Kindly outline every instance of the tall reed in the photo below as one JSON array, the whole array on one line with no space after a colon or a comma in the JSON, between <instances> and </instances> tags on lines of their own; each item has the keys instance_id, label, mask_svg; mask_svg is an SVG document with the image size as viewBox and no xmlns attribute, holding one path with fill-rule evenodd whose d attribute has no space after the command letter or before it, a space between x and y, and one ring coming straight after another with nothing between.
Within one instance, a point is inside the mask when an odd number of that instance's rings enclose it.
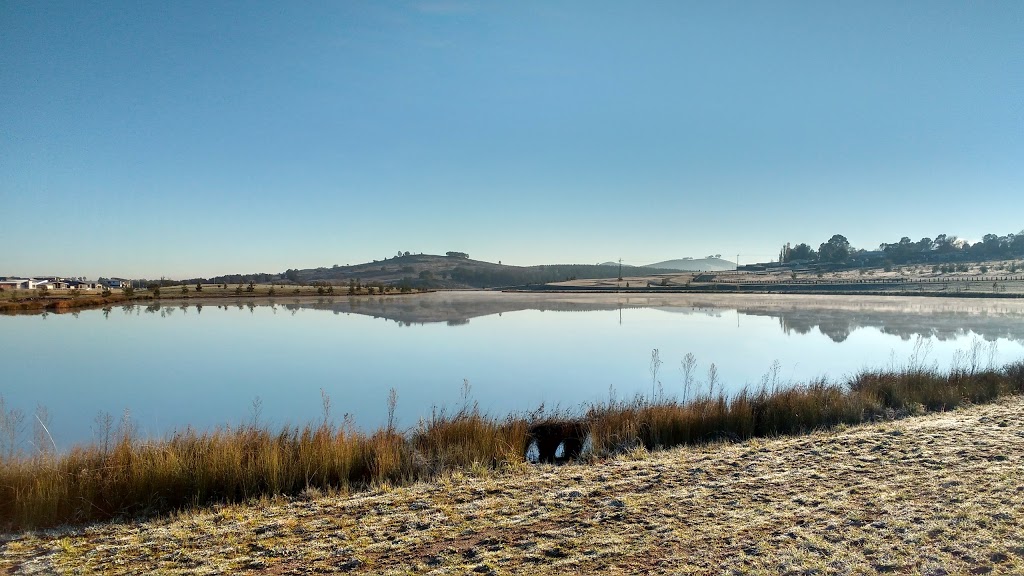
<instances>
[{"instance_id":1,"label":"tall reed","mask_svg":"<svg viewBox=\"0 0 1024 576\"><path fill-rule=\"evenodd\" d=\"M404 433L391 426L363 433L347 422L338 427L329 419L329 400L325 397L325 418L318 424L272 430L253 421L250 426L226 427L204 432L188 429L156 442L140 438L132 427L125 424L97 444L76 447L63 454L41 449L29 454L13 449L13 429L24 424L25 414L0 406L0 529L8 530L147 515L218 502L237 502L274 494L297 495L308 489L349 490L381 483L398 484L430 479L446 471L475 467L498 468L525 462L532 424L548 421L535 415L516 415L501 419L484 414L467 402L451 415L441 410ZM821 428L990 401L1002 395L1024 393L1024 360L998 369L959 368L945 373L915 365L899 370L861 372L842 384L822 380L792 387L762 386L726 396L720 386L682 401L673 399L617 401L592 406L574 416L562 414L558 417L589 433L591 455L599 457L641 446L651 449L704 442L801 433Z\"/></svg>"}]
</instances>

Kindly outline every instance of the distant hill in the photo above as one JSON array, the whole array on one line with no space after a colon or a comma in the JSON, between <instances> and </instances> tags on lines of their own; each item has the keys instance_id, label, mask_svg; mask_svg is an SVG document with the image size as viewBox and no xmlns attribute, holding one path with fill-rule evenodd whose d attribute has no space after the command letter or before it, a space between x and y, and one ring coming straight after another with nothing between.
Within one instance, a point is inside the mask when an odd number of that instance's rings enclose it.
<instances>
[{"instance_id":1,"label":"distant hill","mask_svg":"<svg viewBox=\"0 0 1024 576\"><path fill-rule=\"evenodd\" d=\"M733 262L716 257L710 257L701 259L685 258L660 262L649 265L650 268L655 268L668 269L680 271L717 271L734 270L737 265Z\"/></svg>"},{"instance_id":2,"label":"distant hill","mask_svg":"<svg viewBox=\"0 0 1024 576\"><path fill-rule=\"evenodd\" d=\"M320 282L339 285L357 281L364 285L406 285L417 288L492 288L551 283L574 279L615 278L618 274L618 264L610 265L561 264L520 267L473 260L461 252L446 256L424 254L392 257L352 266L339 266L304 269L290 269L278 274L238 274L188 280L189 283L201 280L205 282L237 284L252 281L259 283L308 284ZM631 267L630 274L666 274L675 271L667 268Z\"/></svg>"}]
</instances>

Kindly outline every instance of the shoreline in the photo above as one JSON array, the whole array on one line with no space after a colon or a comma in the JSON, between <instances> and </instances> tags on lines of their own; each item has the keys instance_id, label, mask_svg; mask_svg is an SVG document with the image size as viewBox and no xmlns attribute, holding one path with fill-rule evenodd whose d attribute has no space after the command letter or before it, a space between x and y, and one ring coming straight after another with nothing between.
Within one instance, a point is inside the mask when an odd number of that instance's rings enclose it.
<instances>
[{"instance_id":1,"label":"shoreline","mask_svg":"<svg viewBox=\"0 0 1024 576\"><path fill-rule=\"evenodd\" d=\"M825 289L818 285L795 285L785 288L776 286L772 290L735 287L726 289L720 286L696 287L648 287L626 288L599 286L592 287L545 285L536 287L512 287L496 289L422 290L409 293L390 292L374 294L320 294L310 293L269 295L265 293L249 294L224 293L218 294L159 296L144 294L127 297L123 295L66 297L32 297L25 299L0 301L0 315L29 315L47 313L61 314L125 304L213 304L231 301L266 303L290 301L309 302L331 299L392 298L442 293L472 293L597 295L652 296L664 295L715 296L743 295L762 296L825 296L848 297L910 297L968 299L1024 299L1024 293L972 291L952 292L936 292L901 290L851 290Z\"/></svg>"},{"instance_id":2,"label":"shoreline","mask_svg":"<svg viewBox=\"0 0 1024 576\"><path fill-rule=\"evenodd\" d=\"M23 314L56 313L56 314L87 310L101 309L107 306L128 304L177 303L185 302L192 304L222 303L227 300L266 302L275 300L314 301L330 298L352 298L409 296L428 293L422 291L403 294L396 292L380 294L306 294L287 294L277 295L257 294L237 294L233 293L192 295L156 296L149 294L136 295L129 297L122 295L101 296L59 297L30 298L16 301L0 301L0 314L14 315Z\"/></svg>"},{"instance_id":3,"label":"shoreline","mask_svg":"<svg viewBox=\"0 0 1024 576\"><path fill-rule=\"evenodd\" d=\"M919 297L952 298L983 298L1016 299L1024 298L1024 294L995 292L952 292L874 291L870 290L858 291L832 290L816 288L805 289L801 288L768 290L758 289L684 288L630 288L596 287L589 288L575 287L558 288L552 287L534 289L514 288L501 290L508 293L593 294L642 294L646 295L665 294L714 295L748 294L753 295L795 295L840 296Z\"/></svg>"},{"instance_id":4,"label":"shoreline","mask_svg":"<svg viewBox=\"0 0 1024 576\"><path fill-rule=\"evenodd\" d=\"M536 413L494 417L480 412L474 402L451 414L442 412L404 433L389 426L366 432L330 420L276 431L257 425L219 428L204 432L187 429L161 441L138 437L132 427L109 429L99 442L75 447L64 455L49 451L42 444L31 454L17 452L0 459L0 531L55 526L62 524L159 516L187 509L318 490L361 490L383 485L405 485L458 471L495 470L526 465L531 449L542 463L593 462L642 449L648 451L680 446L808 434L813 431L950 410L963 405L985 404L1024 394L1024 361L983 369L974 358L946 373L913 365L900 369L863 371L843 382L815 381L782 388L772 381L728 395L719 390L692 389L686 383L684 399L610 401L586 406L578 413Z\"/></svg>"},{"instance_id":5,"label":"shoreline","mask_svg":"<svg viewBox=\"0 0 1024 576\"><path fill-rule=\"evenodd\" d=\"M793 573L824 572L945 574L978 573L1019 573L1024 571L1024 531L1018 494L1024 491L1024 399L1019 396L947 412L793 436L677 448L658 452L638 450L590 464L455 472L404 487L382 486L364 492L327 494L314 490L293 498L278 497L191 511L151 520L0 534L0 573L196 573L278 574L316 571L373 574L446 573L516 574L619 573Z\"/></svg>"}]
</instances>

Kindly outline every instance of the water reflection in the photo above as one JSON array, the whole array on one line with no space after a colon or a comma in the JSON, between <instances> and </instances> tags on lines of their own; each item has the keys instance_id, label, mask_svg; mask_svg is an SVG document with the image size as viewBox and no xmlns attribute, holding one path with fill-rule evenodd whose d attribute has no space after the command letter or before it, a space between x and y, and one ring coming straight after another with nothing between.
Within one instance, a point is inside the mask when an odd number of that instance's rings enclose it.
<instances>
[{"instance_id":1,"label":"water reflection","mask_svg":"<svg viewBox=\"0 0 1024 576\"><path fill-rule=\"evenodd\" d=\"M620 297L552 294L437 293L423 296L317 300L312 302L296 302L286 305L293 312L302 309L331 311L336 314L357 314L394 321L404 326L444 323L454 327L467 325L474 318L526 310L565 312L583 312L651 308L670 313L719 317L728 312L736 312L741 315L776 318L783 333L807 334L816 329L837 343L846 341L853 332L861 328L872 328L909 340L919 335L944 340L955 339L974 332L990 342L999 339L1024 341L1024 301L1004 299L963 299L912 297L720 296L686 296Z\"/></svg>"},{"instance_id":2,"label":"water reflection","mask_svg":"<svg viewBox=\"0 0 1024 576\"><path fill-rule=\"evenodd\" d=\"M191 425L200 428L247 421L253 397L260 397L268 423L307 422L320 416L322 390L333 397L341 413L352 413L362 428L381 424L390 388L399 392L397 416L405 427L430 414L433 406L456 405L465 379L473 383L474 401L493 414L532 410L540 405L570 407L583 403L650 393L653 387L677 395L683 391L681 363L692 354L699 381L715 363L718 380L729 392L760 381L769 369L774 381L804 382L825 375L839 378L865 367L883 367L891 356L902 361L912 354L917 335L934 344L929 360L943 368L978 337L998 344L998 363L1024 358L1024 301L938 298L723 295L508 294L476 292L358 298L175 300L120 306L69 314L0 317L0 356L4 370L0 391L9 405L29 413L40 403L54 416L51 431L61 448L91 437L94 414L131 409L146 434L157 436ZM654 385L648 363L656 347L665 363Z\"/></svg>"},{"instance_id":3,"label":"water reflection","mask_svg":"<svg viewBox=\"0 0 1024 576\"><path fill-rule=\"evenodd\" d=\"M176 306L154 301L146 305L124 304L119 307L125 315L144 312L171 318L177 309L186 315L191 307L200 315L205 306L214 306L221 311L232 307L254 313L256 309L266 307L275 315L280 307L293 316L301 310L318 310L341 314L354 314L392 321L402 326L442 324L452 327L467 326L472 319L518 311L566 312L618 311L621 324L624 311L627 323L630 310L649 308L672 314L699 315L718 318L729 312L742 316L775 318L783 333L808 334L816 330L838 343L845 342L857 329L870 328L908 340L918 336L933 337L941 341L956 339L972 333L990 341L1001 339L1024 343L1024 300L1006 299L850 296L672 295L637 296L475 292L442 292L424 295L348 298L295 299L282 305L275 298L238 300L230 303L180 301ZM104 317L108 317L113 308L108 306L101 309ZM78 319L82 310L66 313ZM51 312L36 313L45 319Z\"/></svg>"}]
</instances>

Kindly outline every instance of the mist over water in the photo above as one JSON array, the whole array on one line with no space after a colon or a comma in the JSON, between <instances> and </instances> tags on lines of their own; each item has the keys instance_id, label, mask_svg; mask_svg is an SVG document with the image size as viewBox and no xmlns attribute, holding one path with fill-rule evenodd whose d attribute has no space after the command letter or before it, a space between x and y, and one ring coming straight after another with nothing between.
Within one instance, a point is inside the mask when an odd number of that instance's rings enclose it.
<instances>
[{"instance_id":1,"label":"mist over water","mask_svg":"<svg viewBox=\"0 0 1024 576\"><path fill-rule=\"evenodd\" d=\"M862 369L905 365L916 353L916 362L947 369L957 354L976 350L980 363L998 365L1024 357L1024 301L879 297L694 296L550 295L475 292L310 301L210 301L200 305L168 302L62 314L0 317L1 392L8 407L25 411L27 426L38 404L50 413L50 429L59 450L93 438L97 413L108 412L117 420L126 408L141 434L158 438L191 425L198 429L258 422L275 426L316 421L324 417L321 390L331 398L330 418L340 421L348 412L360 428L375 428L387 420L387 396L392 387L398 393L397 420L405 428L444 406L452 410L462 405L464 382L469 382L470 398L493 415L532 410L540 406L574 409L585 403L652 394L652 388L677 397L683 392L682 360L689 352L695 355L697 383L706 385L712 362L720 385L729 392L760 384L767 372L782 385L823 377L838 379ZM657 349L662 363L652 383L651 350ZM21 437L27 443L31 426Z\"/></svg>"}]
</instances>

